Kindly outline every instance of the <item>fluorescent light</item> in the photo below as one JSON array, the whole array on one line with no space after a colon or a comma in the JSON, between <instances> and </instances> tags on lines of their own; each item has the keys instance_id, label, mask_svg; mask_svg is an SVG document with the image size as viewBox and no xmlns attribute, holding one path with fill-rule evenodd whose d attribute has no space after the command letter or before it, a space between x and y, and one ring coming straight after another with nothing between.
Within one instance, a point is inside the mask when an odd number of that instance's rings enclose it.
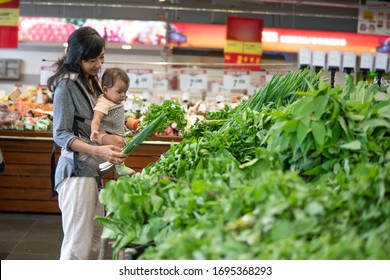
<instances>
[{"instance_id":1,"label":"fluorescent light","mask_svg":"<svg viewBox=\"0 0 390 280\"><path fill-rule=\"evenodd\" d=\"M129 50L133 47L130 45L122 45L122 49Z\"/></svg>"}]
</instances>

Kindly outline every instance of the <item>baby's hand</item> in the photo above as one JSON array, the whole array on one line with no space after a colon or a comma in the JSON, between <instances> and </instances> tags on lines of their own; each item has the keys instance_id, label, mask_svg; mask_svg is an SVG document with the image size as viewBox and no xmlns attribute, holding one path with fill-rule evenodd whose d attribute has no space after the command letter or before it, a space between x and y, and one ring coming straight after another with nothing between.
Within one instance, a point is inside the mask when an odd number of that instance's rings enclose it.
<instances>
[{"instance_id":1,"label":"baby's hand","mask_svg":"<svg viewBox=\"0 0 390 280\"><path fill-rule=\"evenodd\" d=\"M90 139L91 141L96 143L98 142L97 137L97 136L99 132L98 130L92 130L90 137Z\"/></svg>"}]
</instances>

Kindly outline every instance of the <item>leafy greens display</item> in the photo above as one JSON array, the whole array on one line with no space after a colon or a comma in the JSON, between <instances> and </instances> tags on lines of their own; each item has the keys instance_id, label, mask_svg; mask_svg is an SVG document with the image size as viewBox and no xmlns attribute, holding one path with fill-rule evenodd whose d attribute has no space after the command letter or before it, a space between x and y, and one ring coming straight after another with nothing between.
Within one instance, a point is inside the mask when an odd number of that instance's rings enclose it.
<instances>
[{"instance_id":1,"label":"leafy greens display","mask_svg":"<svg viewBox=\"0 0 390 280\"><path fill-rule=\"evenodd\" d=\"M346 75L345 86L332 88L321 76L307 69L282 76L277 75L262 87L247 101L228 114L224 114L218 125L212 122L197 126L181 143L174 145L153 164L131 177L122 177L116 181L110 181L101 192L100 199L107 209L108 216L97 218L105 228L105 237L113 239L115 253L133 243L144 244L153 240L157 246L148 248L141 257L145 259L388 259L390 255L390 129L390 89L360 81L355 85L352 76Z\"/></svg>"}]
</instances>

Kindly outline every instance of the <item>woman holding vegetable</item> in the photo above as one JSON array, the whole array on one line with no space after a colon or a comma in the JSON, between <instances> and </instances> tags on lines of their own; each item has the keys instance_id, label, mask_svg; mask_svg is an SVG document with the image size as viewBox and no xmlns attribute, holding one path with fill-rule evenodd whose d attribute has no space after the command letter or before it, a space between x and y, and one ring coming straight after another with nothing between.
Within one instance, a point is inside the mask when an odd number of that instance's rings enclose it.
<instances>
[{"instance_id":1,"label":"woman holding vegetable","mask_svg":"<svg viewBox=\"0 0 390 280\"><path fill-rule=\"evenodd\" d=\"M103 93L97 76L104 62L105 43L102 37L93 29L89 27L82 27L72 33L69 38L65 55L54 64L56 70L54 75L48 79L48 86L54 92L53 106L54 110L53 127L53 135L55 143L61 147L61 155L58 162L55 174L55 189L58 194L59 207L62 213L62 222L64 235L60 259L98 259L102 227L95 221L95 216L104 216L104 210L98 199L98 192L102 185L102 175L98 166L102 161L107 161L113 164L122 164L128 155L121 153L121 148L111 145L99 146L90 141L91 127L91 120L93 116L93 110L98 96Z\"/></svg>"}]
</instances>

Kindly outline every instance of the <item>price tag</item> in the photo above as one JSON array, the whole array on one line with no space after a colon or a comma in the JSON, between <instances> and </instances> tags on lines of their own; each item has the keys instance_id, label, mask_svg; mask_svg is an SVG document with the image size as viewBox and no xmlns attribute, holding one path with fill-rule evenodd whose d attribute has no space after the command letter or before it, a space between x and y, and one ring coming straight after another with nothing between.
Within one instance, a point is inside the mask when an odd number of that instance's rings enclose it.
<instances>
[{"instance_id":1,"label":"price tag","mask_svg":"<svg viewBox=\"0 0 390 280\"><path fill-rule=\"evenodd\" d=\"M317 50L313 52L313 61L312 65L316 67L320 67L325 68L325 66L326 56L325 51Z\"/></svg>"},{"instance_id":2,"label":"price tag","mask_svg":"<svg viewBox=\"0 0 390 280\"><path fill-rule=\"evenodd\" d=\"M167 101L171 100L171 96L170 92L166 92L164 95L164 100Z\"/></svg>"},{"instance_id":3,"label":"price tag","mask_svg":"<svg viewBox=\"0 0 390 280\"><path fill-rule=\"evenodd\" d=\"M299 60L299 65L302 66L302 65L305 66L309 65L310 67L312 59L311 58L311 53L310 49L306 48L301 48L299 51L298 62Z\"/></svg>"},{"instance_id":4,"label":"price tag","mask_svg":"<svg viewBox=\"0 0 390 280\"><path fill-rule=\"evenodd\" d=\"M361 69L369 69L367 70L372 71L373 69L374 59L374 55L373 53L363 52L361 53L360 68Z\"/></svg>"},{"instance_id":5,"label":"price tag","mask_svg":"<svg viewBox=\"0 0 390 280\"><path fill-rule=\"evenodd\" d=\"M337 50L330 50L328 54L328 69L332 68L337 70L341 69L341 51Z\"/></svg>"},{"instance_id":6,"label":"price tag","mask_svg":"<svg viewBox=\"0 0 390 280\"><path fill-rule=\"evenodd\" d=\"M224 96L222 94L218 94L216 97L216 101L217 103L221 103L224 102Z\"/></svg>"},{"instance_id":7,"label":"price tag","mask_svg":"<svg viewBox=\"0 0 390 280\"><path fill-rule=\"evenodd\" d=\"M352 52L345 52L343 56L343 68L351 68L355 70L356 68L356 53Z\"/></svg>"},{"instance_id":8,"label":"price tag","mask_svg":"<svg viewBox=\"0 0 390 280\"><path fill-rule=\"evenodd\" d=\"M376 54L375 63L375 71L387 71L388 58L388 54L386 53L378 53Z\"/></svg>"},{"instance_id":9,"label":"price tag","mask_svg":"<svg viewBox=\"0 0 390 280\"><path fill-rule=\"evenodd\" d=\"M53 72L50 66L41 66L40 73L40 85L42 85L47 86L47 82L50 77L54 74L54 70Z\"/></svg>"},{"instance_id":10,"label":"price tag","mask_svg":"<svg viewBox=\"0 0 390 280\"><path fill-rule=\"evenodd\" d=\"M224 71L223 82L223 87L230 90L237 89L248 89L250 84L250 71L246 70L226 70Z\"/></svg>"},{"instance_id":11,"label":"price tag","mask_svg":"<svg viewBox=\"0 0 390 280\"><path fill-rule=\"evenodd\" d=\"M147 69L127 69L127 73L129 77L130 81L130 88L138 88L136 89L143 88L152 88L153 82L153 70Z\"/></svg>"},{"instance_id":12,"label":"price tag","mask_svg":"<svg viewBox=\"0 0 390 280\"><path fill-rule=\"evenodd\" d=\"M166 79L155 79L153 80L153 84L152 86L153 90L160 91L167 91L168 89L168 80Z\"/></svg>"},{"instance_id":13,"label":"price tag","mask_svg":"<svg viewBox=\"0 0 390 280\"><path fill-rule=\"evenodd\" d=\"M189 93L188 92L184 92L182 95L182 101L185 102L189 101L190 97Z\"/></svg>"},{"instance_id":14,"label":"price tag","mask_svg":"<svg viewBox=\"0 0 390 280\"><path fill-rule=\"evenodd\" d=\"M151 96L150 92L146 91L145 91L143 92L142 93L142 100L147 101L149 101L151 97Z\"/></svg>"},{"instance_id":15,"label":"price tag","mask_svg":"<svg viewBox=\"0 0 390 280\"><path fill-rule=\"evenodd\" d=\"M183 90L198 90L207 89L207 83L208 79L207 74L207 70L195 69L189 69L184 70L180 70L180 89Z\"/></svg>"}]
</instances>

